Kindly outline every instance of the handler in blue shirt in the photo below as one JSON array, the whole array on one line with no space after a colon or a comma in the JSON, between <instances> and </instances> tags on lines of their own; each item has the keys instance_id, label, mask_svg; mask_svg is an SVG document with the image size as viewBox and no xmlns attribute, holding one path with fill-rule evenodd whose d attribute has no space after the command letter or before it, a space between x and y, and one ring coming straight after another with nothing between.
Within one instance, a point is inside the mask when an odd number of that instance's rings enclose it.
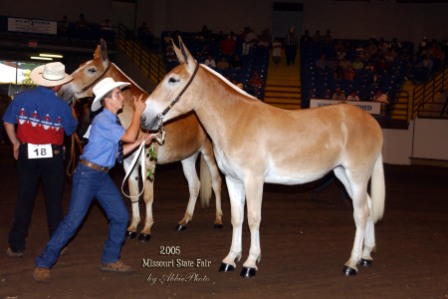
<instances>
[{"instance_id":1,"label":"handler in blue shirt","mask_svg":"<svg viewBox=\"0 0 448 299\"><path fill-rule=\"evenodd\" d=\"M134 98L134 113L130 126L125 130L117 121L117 113L123 109L124 100L122 89L130 84L123 82L116 82L111 78L105 78L93 87L95 97L91 108L94 113L104 105L104 110L94 118L89 133L89 139L75 171L73 179L72 191L68 214L60 224L51 239L47 244L40 256L36 258L36 267L32 275L36 281L46 283L50 281L50 268L55 264L62 249L74 235L84 219L93 200L95 197L104 210L109 220L109 231L101 259L100 269L104 271L112 271L122 273L131 273L133 269L120 260L121 247L124 242L129 217L128 212L121 196L120 192L108 173L109 169L115 165L121 141L127 143L123 147L123 155L128 154L144 141L148 143L156 136L145 134L137 141L137 137L140 130L140 117L146 106L142 100L142 96L138 99Z\"/></svg>"}]
</instances>

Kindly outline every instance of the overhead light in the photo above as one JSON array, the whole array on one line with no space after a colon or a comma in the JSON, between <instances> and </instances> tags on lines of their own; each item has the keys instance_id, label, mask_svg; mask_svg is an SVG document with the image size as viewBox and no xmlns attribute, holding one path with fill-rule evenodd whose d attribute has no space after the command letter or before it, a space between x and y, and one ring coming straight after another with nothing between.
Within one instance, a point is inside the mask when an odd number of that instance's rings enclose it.
<instances>
[{"instance_id":1,"label":"overhead light","mask_svg":"<svg viewBox=\"0 0 448 299\"><path fill-rule=\"evenodd\" d=\"M29 57L34 60L43 60L52 61L53 59L49 57L33 56Z\"/></svg>"},{"instance_id":2,"label":"overhead light","mask_svg":"<svg viewBox=\"0 0 448 299\"><path fill-rule=\"evenodd\" d=\"M43 57L58 58L63 58L63 55L57 54L44 53L40 53L39 56Z\"/></svg>"}]
</instances>

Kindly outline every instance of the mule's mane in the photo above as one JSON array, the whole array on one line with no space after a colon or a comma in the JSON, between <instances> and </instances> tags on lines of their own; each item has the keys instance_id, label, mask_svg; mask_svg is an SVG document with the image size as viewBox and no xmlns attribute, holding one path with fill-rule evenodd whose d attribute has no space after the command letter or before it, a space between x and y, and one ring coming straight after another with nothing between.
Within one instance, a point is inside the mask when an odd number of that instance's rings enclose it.
<instances>
[{"instance_id":1,"label":"mule's mane","mask_svg":"<svg viewBox=\"0 0 448 299\"><path fill-rule=\"evenodd\" d=\"M238 87L222 75L211 68L204 64L200 64L201 68L202 67L220 79L230 87L242 95L249 97L253 99L258 100L257 98Z\"/></svg>"}]
</instances>

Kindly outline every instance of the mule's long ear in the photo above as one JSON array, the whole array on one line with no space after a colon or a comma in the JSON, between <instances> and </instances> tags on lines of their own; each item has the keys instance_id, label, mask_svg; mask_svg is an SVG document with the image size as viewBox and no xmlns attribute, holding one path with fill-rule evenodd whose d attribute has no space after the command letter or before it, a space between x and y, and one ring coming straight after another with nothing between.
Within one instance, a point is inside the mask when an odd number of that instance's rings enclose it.
<instances>
[{"instance_id":1,"label":"mule's long ear","mask_svg":"<svg viewBox=\"0 0 448 299\"><path fill-rule=\"evenodd\" d=\"M175 53L179 61L179 63L181 63L185 61L184 56L183 56L181 51L175 44L174 40L172 39L171 38L171 42Z\"/></svg>"},{"instance_id":2,"label":"mule's long ear","mask_svg":"<svg viewBox=\"0 0 448 299\"><path fill-rule=\"evenodd\" d=\"M184 57L184 61L185 61L187 65L192 66L195 64L195 61L193 57L186 47L182 40L182 39L179 35L178 40L179 38L179 47L183 57Z\"/></svg>"},{"instance_id":3,"label":"mule's long ear","mask_svg":"<svg viewBox=\"0 0 448 299\"><path fill-rule=\"evenodd\" d=\"M99 40L101 41L101 57L103 62L108 60L108 56L107 45L106 41L103 39Z\"/></svg>"}]
</instances>

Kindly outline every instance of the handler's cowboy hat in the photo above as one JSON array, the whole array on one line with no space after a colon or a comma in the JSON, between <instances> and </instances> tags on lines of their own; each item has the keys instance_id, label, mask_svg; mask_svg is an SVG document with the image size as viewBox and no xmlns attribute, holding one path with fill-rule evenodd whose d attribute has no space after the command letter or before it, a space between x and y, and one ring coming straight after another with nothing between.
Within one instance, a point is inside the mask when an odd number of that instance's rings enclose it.
<instances>
[{"instance_id":1,"label":"handler's cowboy hat","mask_svg":"<svg viewBox=\"0 0 448 299\"><path fill-rule=\"evenodd\" d=\"M118 88L122 89L127 86L131 84L127 82L117 82L112 79L113 78L107 77L106 77L98 83L93 87L93 92L95 96L95 97L92 103L91 110L94 112L100 109L101 105L100 101L107 93L116 88Z\"/></svg>"},{"instance_id":2,"label":"handler's cowboy hat","mask_svg":"<svg viewBox=\"0 0 448 299\"><path fill-rule=\"evenodd\" d=\"M31 73L31 79L38 85L46 87L53 87L65 84L71 81L73 78L72 76L65 73L65 67L63 63L58 62L50 63L36 67Z\"/></svg>"}]
</instances>

